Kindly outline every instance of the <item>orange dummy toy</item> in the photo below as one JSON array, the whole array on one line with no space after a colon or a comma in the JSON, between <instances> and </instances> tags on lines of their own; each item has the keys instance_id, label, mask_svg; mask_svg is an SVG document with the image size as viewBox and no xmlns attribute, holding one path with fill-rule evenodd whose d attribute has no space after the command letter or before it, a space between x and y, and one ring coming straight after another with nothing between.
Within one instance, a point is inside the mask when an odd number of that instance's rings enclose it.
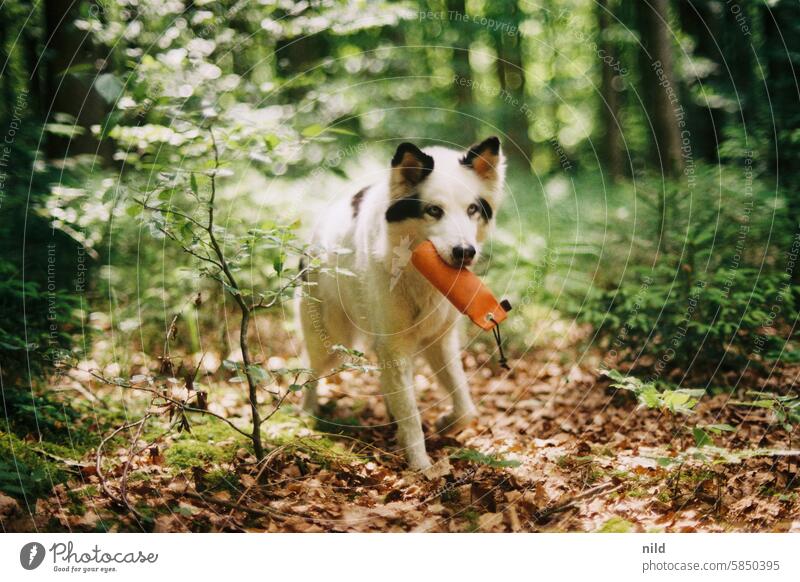
<instances>
[{"instance_id":1,"label":"orange dummy toy","mask_svg":"<svg viewBox=\"0 0 800 582\"><path fill-rule=\"evenodd\" d=\"M431 241L424 241L413 250L411 260L415 268L461 312L468 316L475 324L485 330L492 330L500 352L500 363L503 367L508 368L502 349L502 342L499 330L499 324L506 319L508 313L511 309L510 303L506 300L499 302L478 277L466 268L454 268L447 264L439 255Z\"/></svg>"}]
</instances>

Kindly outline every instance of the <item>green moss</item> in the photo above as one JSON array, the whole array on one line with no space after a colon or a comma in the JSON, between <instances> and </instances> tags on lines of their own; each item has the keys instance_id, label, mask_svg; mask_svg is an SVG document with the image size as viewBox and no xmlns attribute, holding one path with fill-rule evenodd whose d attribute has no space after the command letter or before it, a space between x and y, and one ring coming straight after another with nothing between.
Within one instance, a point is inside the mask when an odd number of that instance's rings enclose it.
<instances>
[{"instance_id":1,"label":"green moss","mask_svg":"<svg viewBox=\"0 0 800 582\"><path fill-rule=\"evenodd\" d=\"M603 456L611 458L617 457L614 451L610 446L606 445L599 445L595 444L589 446L593 455L598 456Z\"/></svg>"},{"instance_id":2,"label":"green moss","mask_svg":"<svg viewBox=\"0 0 800 582\"><path fill-rule=\"evenodd\" d=\"M207 474L204 479L205 484L208 490L213 491L220 491L225 490L234 493L240 493L243 489L238 475L234 472L228 471L221 469L214 469Z\"/></svg>"},{"instance_id":3,"label":"green moss","mask_svg":"<svg viewBox=\"0 0 800 582\"><path fill-rule=\"evenodd\" d=\"M173 469L182 470L197 468L211 469L210 477L213 482L209 483L209 487L238 487L238 478L222 471L217 474L215 466L233 460L238 449L243 448L252 451L252 444L249 439L231 429L227 424L207 417L192 424L191 431L177 435L174 442L164 450L165 464ZM287 410L280 410L264 424L263 435L264 442L267 447L284 446L287 454L304 453L310 462L326 466L337 463L345 463L366 462L366 458L351 452L350 442L342 443L323 435L308 435L308 428L301 419ZM225 484L225 479L234 485Z\"/></svg>"},{"instance_id":4,"label":"green moss","mask_svg":"<svg viewBox=\"0 0 800 582\"><path fill-rule=\"evenodd\" d=\"M480 528L479 523L479 519L480 515L475 509L470 509L464 512L464 517L468 522L466 530L467 532L474 533L478 532Z\"/></svg>"},{"instance_id":5,"label":"green moss","mask_svg":"<svg viewBox=\"0 0 800 582\"><path fill-rule=\"evenodd\" d=\"M658 492L656 497L660 502L665 503L669 503L672 499L672 494L668 489L664 488Z\"/></svg>"},{"instance_id":6,"label":"green moss","mask_svg":"<svg viewBox=\"0 0 800 582\"><path fill-rule=\"evenodd\" d=\"M152 481L152 476L149 472L143 471L133 471L129 473L128 478L128 484L139 483L146 483Z\"/></svg>"},{"instance_id":7,"label":"green moss","mask_svg":"<svg viewBox=\"0 0 800 582\"><path fill-rule=\"evenodd\" d=\"M632 523L624 519L617 516L614 516L605 522L601 527L596 530L599 533L629 533L634 527Z\"/></svg>"},{"instance_id":8,"label":"green moss","mask_svg":"<svg viewBox=\"0 0 800 582\"><path fill-rule=\"evenodd\" d=\"M336 440L336 434L327 435L319 434L309 435L308 426L288 409L278 411L265 425L265 442L275 446L284 446L289 453L303 452L310 457L311 462L327 466L333 463L347 463L366 462L366 458L354 453L350 450L354 441L348 439L343 443ZM346 435L341 426L334 433ZM318 420L316 430L321 432L321 426Z\"/></svg>"},{"instance_id":9,"label":"green moss","mask_svg":"<svg viewBox=\"0 0 800 582\"><path fill-rule=\"evenodd\" d=\"M605 475L605 471L601 468L593 465L590 469L587 476L590 483L596 482L602 479Z\"/></svg>"},{"instance_id":10,"label":"green moss","mask_svg":"<svg viewBox=\"0 0 800 582\"><path fill-rule=\"evenodd\" d=\"M73 515L81 516L85 514L87 509L83 501L83 497L80 491L72 490L68 490L67 493L68 502L67 507L68 511Z\"/></svg>"},{"instance_id":11,"label":"green moss","mask_svg":"<svg viewBox=\"0 0 800 582\"><path fill-rule=\"evenodd\" d=\"M294 453L301 452L306 454L310 458L311 462L326 466L337 463L346 464L367 462L367 459L348 450L343 444L323 436L317 438L301 437L290 438L284 443L290 451Z\"/></svg>"},{"instance_id":12,"label":"green moss","mask_svg":"<svg viewBox=\"0 0 800 582\"><path fill-rule=\"evenodd\" d=\"M47 441L42 441L36 445L39 449L47 452L62 458L78 461L82 459L88 450L87 446L81 445L73 447L69 447L51 442Z\"/></svg>"},{"instance_id":13,"label":"green moss","mask_svg":"<svg viewBox=\"0 0 800 582\"><path fill-rule=\"evenodd\" d=\"M626 496L630 498L643 498L649 496L648 492L644 488L638 487L633 487L626 492Z\"/></svg>"},{"instance_id":14,"label":"green moss","mask_svg":"<svg viewBox=\"0 0 800 582\"><path fill-rule=\"evenodd\" d=\"M250 448L251 442L243 436L237 433L226 424L217 420L208 418L192 425L191 432L182 432L175 437L175 442L164 451L165 464L176 469L190 469L194 467L203 467L231 460L234 456L237 449L243 447Z\"/></svg>"},{"instance_id":15,"label":"green moss","mask_svg":"<svg viewBox=\"0 0 800 582\"><path fill-rule=\"evenodd\" d=\"M12 434L0 431L0 490L19 499L27 499L31 501L43 496L49 492L55 484L66 481L68 474L66 470L58 464L47 459L47 457L35 451L41 444L26 443Z\"/></svg>"}]
</instances>

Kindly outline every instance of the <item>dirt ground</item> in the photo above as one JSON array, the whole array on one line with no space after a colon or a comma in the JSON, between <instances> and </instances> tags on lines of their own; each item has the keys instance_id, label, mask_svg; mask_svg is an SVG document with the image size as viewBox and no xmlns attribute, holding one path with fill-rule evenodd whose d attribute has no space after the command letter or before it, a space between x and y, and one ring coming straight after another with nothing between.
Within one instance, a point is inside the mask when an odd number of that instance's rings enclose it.
<instances>
[{"instance_id":1,"label":"dirt ground","mask_svg":"<svg viewBox=\"0 0 800 582\"><path fill-rule=\"evenodd\" d=\"M94 450L74 465L72 477L28 510L21 504L4 510L3 528L9 531L255 531L288 532L406 531L427 532L503 531L652 532L800 531L800 502L798 498L798 437L777 426L766 410L735 406L736 394L725 392L703 398L691 418L640 408L632 395L609 387L609 380L596 374L596 362L585 360L584 367L558 363L564 357L541 351L512 362L510 373L501 369L484 354L464 356L473 392L481 413L479 421L457 434L442 436L432 430L436 419L445 409L445 399L423 373L416 377L429 451L436 465L422 474L406 471L399 456L374 374L344 372L321 387L324 416L320 421L304 417L296 409L300 394L292 394L265 428L269 454L259 464L244 439L218 420L191 418L190 430L168 432L166 418L155 416L152 424L123 431L107 444L98 475ZM210 408L234 420L247 414L241 385L216 382L210 386ZM692 426L723 423L736 427L698 448ZM75 376L90 391L108 399L111 389L93 384L86 374Z\"/></svg>"}]
</instances>

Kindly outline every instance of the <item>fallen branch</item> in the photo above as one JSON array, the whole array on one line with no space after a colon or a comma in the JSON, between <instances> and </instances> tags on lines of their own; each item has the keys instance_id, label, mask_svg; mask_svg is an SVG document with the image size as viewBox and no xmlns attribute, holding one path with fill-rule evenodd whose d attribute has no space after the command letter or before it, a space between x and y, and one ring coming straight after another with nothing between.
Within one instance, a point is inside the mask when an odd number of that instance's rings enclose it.
<instances>
[{"instance_id":1,"label":"fallen branch","mask_svg":"<svg viewBox=\"0 0 800 582\"><path fill-rule=\"evenodd\" d=\"M59 456L39 448L31 448L30 450L35 453L41 455L66 466L68 471L75 473L79 473L81 469L84 469L92 465L88 463L84 463Z\"/></svg>"},{"instance_id":2,"label":"fallen branch","mask_svg":"<svg viewBox=\"0 0 800 582\"><path fill-rule=\"evenodd\" d=\"M273 517L278 514L275 511L258 509L242 505L236 502L225 500L209 496L204 496L196 492L187 490L181 495L194 499L208 503L219 505L228 509L239 510L248 513L265 517Z\"/></svg>"},{"instance_id":3,"label":"fallen branch","mask_svg":"<svg viewBox=\"0 0 800 582\"><path fill-rule=\"evenodd\" d=\"M145 423L152 414L148 413L138 421L124 425L114 430L111 434L104 438L98 446L96 453L96 472L102 488L105 494L115 503L120 506L128 508L138 519L142 518L141 514L129 505L127 501L116 497L109 488L102 469L102 451L107 442L123 431Z\"/></svg>"},{"instance_id":4,"label":"fallen branch","mask_svg":"<svg viewBox=\"0 0 800 582\"><path fill-rule=\"evenodd\" d=\"M127 485L128 475L133 458L135 448L145 426L147 417L145 417L139 426L131 442L128 450L127 457L123 470L120 483L120 495L123 502L130 511L141 518L139 513L130 503L127 496Z\"/></svg>"},{"instance_id":5,"label":"fallen branch","mask_svg":"<svg viewBox=\"0 0 800 582\"><path fill-rule=\"evenodd\" d=\"M589 489L565 501L539 511L534 513L534 520L539 522L552 515L575 507L578 502L597 496L597 495L610 493L618 490L622 488L624 484L619 484L613 487L614 483L605 483Z\"/></svg>"}]
</instances>

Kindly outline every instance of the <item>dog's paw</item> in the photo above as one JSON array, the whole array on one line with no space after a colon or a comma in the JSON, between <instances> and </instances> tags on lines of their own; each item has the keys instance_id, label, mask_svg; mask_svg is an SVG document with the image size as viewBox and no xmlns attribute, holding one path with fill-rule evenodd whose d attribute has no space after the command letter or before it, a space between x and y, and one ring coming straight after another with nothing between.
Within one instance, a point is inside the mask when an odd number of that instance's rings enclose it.
<instances>
[{"instance_id":1,"label":"dog's paw","mask_svg":"<svg viewBox=\"0 0 800 582\"><path fill-rule=\"evenodd\" d=\"M477 413L475 411L471 411L464 413L457 413L454 411L443 415L436 421L436 429L440 434L453 433L459 432L472 424L477 417Z\"/></svg>"}]
</instances>

